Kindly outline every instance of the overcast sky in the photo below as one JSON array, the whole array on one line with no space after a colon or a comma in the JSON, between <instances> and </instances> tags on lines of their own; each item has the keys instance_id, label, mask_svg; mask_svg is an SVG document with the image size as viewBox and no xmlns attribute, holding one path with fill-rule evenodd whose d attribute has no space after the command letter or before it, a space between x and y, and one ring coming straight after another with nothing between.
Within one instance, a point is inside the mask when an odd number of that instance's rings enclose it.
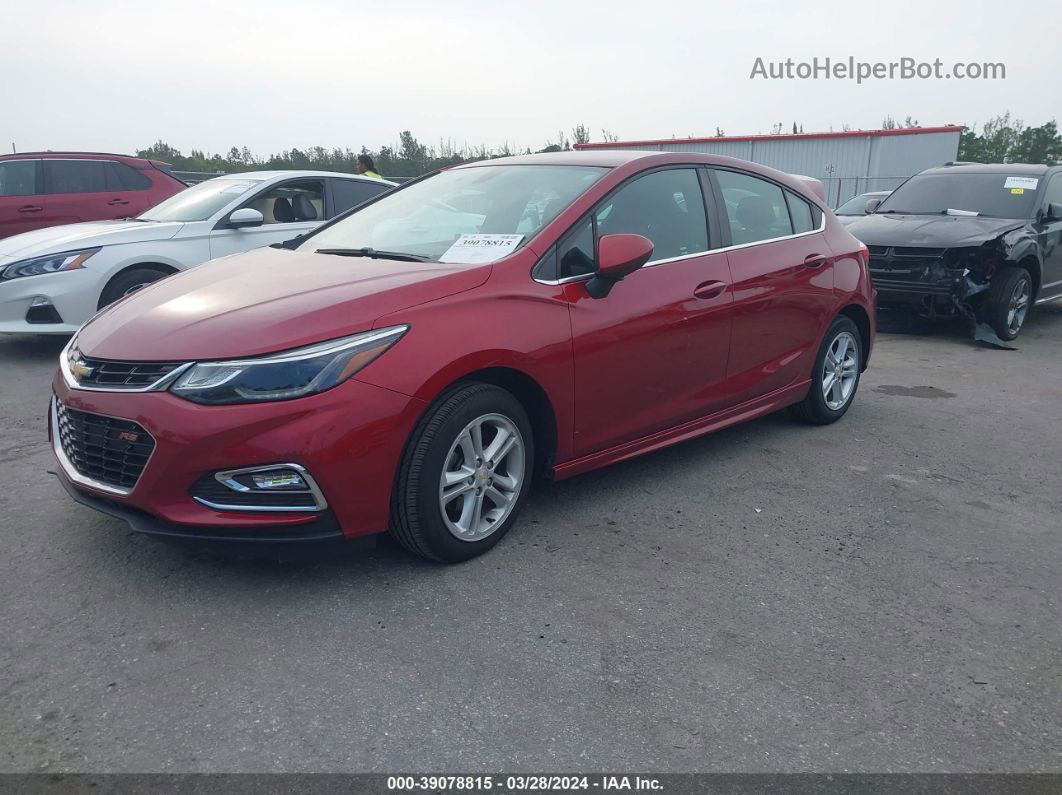
<instances>
[{"instance_id":1,"label":"overcast sky","mask_svg":"<svg viewBox=\"0 0 1062 795\"><path fill-rule=\"evenodd\" d=\"M376 147L396 143L399 130L409 129L424 143L436 145L441 137L462 144L540 148L578 123L586 124L597 141L605 128L625 139L712 135L718 126L731 135L767 133L775 122L800 123L807 132L879 127L884 115L915 117L923 126L980 122L1007 109L1030 124L1041 124L1058 114L1058 77L1062 71L1058 16L1051 3L848 0L816 8L808 2L710 2L678 0L657 3L439 0L379 3L299 0L144 2L40 0L7 8L0 59L0 142L1 148L131 151L161 138L186 153L193 147L212 152L243 145L262 155L296 146ZM907 56L920 60L1004 62L1006 80L884 80L859 84L835 80L749 80L755 58L808 60L815 56L885 62Z\"/></svg>"}]
</instances>

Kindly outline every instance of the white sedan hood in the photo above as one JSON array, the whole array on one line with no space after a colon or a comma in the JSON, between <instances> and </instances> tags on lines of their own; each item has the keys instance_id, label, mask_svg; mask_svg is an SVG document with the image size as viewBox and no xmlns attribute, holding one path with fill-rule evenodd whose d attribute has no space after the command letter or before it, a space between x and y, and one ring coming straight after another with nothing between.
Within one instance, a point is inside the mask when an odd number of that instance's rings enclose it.
<instances>
[{"instance_id":1,"label":"white sedan hood","mask_svg":"<svg viewBox=\"0 0 1062 795\"><path fill-rule=\"evenodd\" d=\"M98 246L166 240L175 236L184 224L180 222L150 222L113 220L86 222L45 228L19 234L0 240L0 261L14 261L36 256Z\"/></svg>"}]
</instances>

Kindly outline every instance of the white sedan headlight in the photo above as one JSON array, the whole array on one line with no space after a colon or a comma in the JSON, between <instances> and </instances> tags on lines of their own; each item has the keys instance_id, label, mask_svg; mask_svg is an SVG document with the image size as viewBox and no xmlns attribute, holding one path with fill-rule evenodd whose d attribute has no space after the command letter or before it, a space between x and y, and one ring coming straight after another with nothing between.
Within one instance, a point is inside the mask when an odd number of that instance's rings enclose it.
<instances>
[{"instance_id":1,"label":"white sedan headlight","mask_svg":"<svg viewBox=\"0 0 1062 795\"><path fill-rule=\"evenodd\" d=\"M17 278L31 276L74 270L83 267L85 261L99 251L100 246L88 249L52 254L18 261L6 266L0 274L0 280L4 281Z\"/></svg>"}]
</instances>

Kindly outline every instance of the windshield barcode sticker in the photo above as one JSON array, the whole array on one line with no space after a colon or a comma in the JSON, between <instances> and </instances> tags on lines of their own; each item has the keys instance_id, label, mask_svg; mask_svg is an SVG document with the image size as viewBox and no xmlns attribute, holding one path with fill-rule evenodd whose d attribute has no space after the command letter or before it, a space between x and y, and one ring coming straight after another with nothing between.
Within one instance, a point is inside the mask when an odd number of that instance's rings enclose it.
<instances>
[{"instance_id":1,"label":"windshield barcode sticker","mask_svg":"<svg viewBox=\"0 0 1062 795\"><path fill-rule=\"evenodd\" d=\"M1009 189L1018 188L1036 190L1038 183L1038 178L1024 177L1016 177L1012 176L1006 178L1004 188Z\"/></svg>"},{"instance_id":2,"label":"windshield barcode sticker","mask_svg":"<svg viewBox=\"0 0 1062 795\"><path fill-rule=\"evenodd\" d=\"M459 237L439 259L440 262L449 263L485 264L498 260L512 252L525 236L521 234L464 234Z\"/></svg>"}]
</instances>

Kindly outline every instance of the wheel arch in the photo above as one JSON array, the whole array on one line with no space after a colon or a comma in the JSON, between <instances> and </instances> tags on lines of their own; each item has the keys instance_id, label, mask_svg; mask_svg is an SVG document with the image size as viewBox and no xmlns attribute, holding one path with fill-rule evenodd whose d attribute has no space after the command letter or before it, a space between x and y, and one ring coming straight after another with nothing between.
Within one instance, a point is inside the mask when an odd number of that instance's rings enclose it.
<instances>
[{"instance_id":1,"label":"wheel arch","mask_svg":"<svg viewBox=\"0 0 1062 795\"><path fill-rule=\"evenodd\" d=\"M109 275L107 279L102 286L97 301L97 309L103 309L102 303L103 297L113 282L123 274L135 269L142 268L149 268L164 272L167 276L178 273L180 269L170 264L157 261L138 261L124 265Z\"/></svg>"},{"instance_id":2,"label":"wheel arch","mask_svg":"<svg viewBox=\"0 0 1062 795\"><path fill-rule=\"evenodd\" d=\"M1033 253L1028 253L1013 264L1028 271L1032 280L1032 298L1034 302L1038 296L1042 282L1042 273L1040 260Z\"/></svg>"},{"instance_id":3,"label":"wheel arch","mask_svg":"<svg viewBox=\"0 0 1062 795\"><path fill-rule=\"evenodd\" d=\"M861 370L866 371L872 348L872 338L870 318L866 309L858 304L849 304L841 308L838 314L848 317L854 322L859 332L862 349L864 353L861 364Z\"/></svg>"}]
</instances>

